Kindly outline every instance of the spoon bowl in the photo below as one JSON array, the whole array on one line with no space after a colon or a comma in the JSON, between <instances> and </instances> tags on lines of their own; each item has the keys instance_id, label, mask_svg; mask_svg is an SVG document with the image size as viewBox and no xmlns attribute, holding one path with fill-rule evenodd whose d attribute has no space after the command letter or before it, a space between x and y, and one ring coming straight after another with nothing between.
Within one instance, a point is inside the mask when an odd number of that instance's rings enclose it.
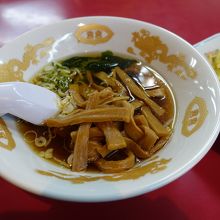
<instances>
[{"instance_id":1,"label":"spoon bowl","mask_svg":"<svg viewBox=\"0 0 220 220\"><path fill-rule=\"evenodd\" d=\"M34 124L38 125L42 124L45 120L58 114L59 110L59 97L53 92L47 89L30 83L24 82L8 82L4 83L0 83L0 107L1 105L0 113L0 117L8 113L18 117L24 120Z\"/></svg>"}]
</instances>

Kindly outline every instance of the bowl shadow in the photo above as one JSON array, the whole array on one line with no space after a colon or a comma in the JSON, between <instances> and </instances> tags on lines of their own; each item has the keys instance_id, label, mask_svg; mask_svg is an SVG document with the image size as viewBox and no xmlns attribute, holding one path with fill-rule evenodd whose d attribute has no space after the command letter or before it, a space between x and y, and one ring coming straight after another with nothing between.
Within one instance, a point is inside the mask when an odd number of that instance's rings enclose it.
<instances>
[{"instance_id":1,"label":"bowl shadow","mask_svg":"<svg viewBox=\"0 0 220 220\"><path fill-rule=\"evenodd\" d=\"M219 135L211 149L212 150L216 151L215 152L220 154L220 135Z\"/></svg>"}]
</instances>

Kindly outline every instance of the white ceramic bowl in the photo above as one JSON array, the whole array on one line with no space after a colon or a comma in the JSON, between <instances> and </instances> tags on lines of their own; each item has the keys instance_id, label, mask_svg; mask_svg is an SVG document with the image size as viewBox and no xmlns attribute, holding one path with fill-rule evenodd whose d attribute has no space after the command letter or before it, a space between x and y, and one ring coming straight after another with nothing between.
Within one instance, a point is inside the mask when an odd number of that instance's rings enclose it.
<instances>
[{"instance_id":1,"label":"white ceramic bowl","mask_svg":"<svg viewBox=\"0 0 220 220\"><path fill-rule=\"evenodd\" d=\"M220 48L220 33L216 33L218 34L213 35L202 41L194 45L195 48L203 55L205 56L203 57L208 58L205 55L207 53L212 51L216 51L215 50Z\"/></svg>"},{"instance_id":2,"label":"white ceramic bowl","mask_svg":"<svg viewBox=\"0 0 220 220\"><path fill-rule=\"evenodd\" d=\"M3 118L7 125L7 129L1 120L0 134L5 134L6 137L0 137L0 173L2 177L21 188L40 195L63 200L74 201L85 201L90 202L118 200L135 196L152 191L173 181L193 167L209 150L218 135L220 122L220 93L217 77L207 61L186 41L174 34L160 27L147 23L135 20L113 17L82 17L63 21L31 31L17 38L0 49L0 81L28 80L42 67L53 60L57 60L75 54L109 50L130 55L138 59L146 61L168 81L174 93L177 104L177 116L172 139L164 148L157 153L153 160L147 160L141 163L140 167L146 167L144 174L134 179L120 180L121 174L106 179L107 174L74 173L68 170L44 161L27 146L18 132L13 117L7 116ZM16 145L11 151L6 149L11 135ZM80 184L69 181L74 180L79 176L85 176L85 182ZM57 177L38 174L36 170L50 172L57 175ZM90 39L86 38L89 30ZM190 112L195 112L193 117ZM1 147L6 144L6 148Z\"/></svg>"}]
</instances>

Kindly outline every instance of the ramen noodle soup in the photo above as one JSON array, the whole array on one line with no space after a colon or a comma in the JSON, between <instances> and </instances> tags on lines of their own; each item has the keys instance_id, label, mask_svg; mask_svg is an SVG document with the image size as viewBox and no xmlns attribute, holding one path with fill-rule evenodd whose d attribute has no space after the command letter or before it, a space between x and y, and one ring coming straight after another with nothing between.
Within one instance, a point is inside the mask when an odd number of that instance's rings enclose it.
<instances>
[{"instance_id":1,"label":"ramen noodle soup","mask_svg":"<svg viewBox=\"0 0 220 220\"><path fill-rule=\"evenodd\" d=\"M47 88L58 94L61 98L60 106L61 110L60 114L53 118L46 120L43 126L36 126L23 121L19 120L17 124L25 140L41 157L66 167L74 171L82 171L92 168L109 173L120 172L130 169L143 160L149 158L166 144L172 135L175 116L175 106L174 97L168 83L154 70L139 61L122 56L116 56L111 51L107 51L100 54L92 54L85 56L76 56L60 61L51 63L38 72L30 82Z\"/></svg>"}]
</instances>

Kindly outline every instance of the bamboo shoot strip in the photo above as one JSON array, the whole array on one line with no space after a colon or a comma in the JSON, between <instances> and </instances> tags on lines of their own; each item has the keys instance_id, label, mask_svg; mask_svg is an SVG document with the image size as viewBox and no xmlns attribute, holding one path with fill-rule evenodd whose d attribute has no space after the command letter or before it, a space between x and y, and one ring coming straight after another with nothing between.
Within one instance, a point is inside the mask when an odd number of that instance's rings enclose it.
<instances>
[{"instance_id":1,"label":"bamboo shoot strip","mask_svg":"<svg viewBox=\"0 0 220 220\"><path fill-rule=\"evenodd\" d=\"M81 171L86 169L87 168L88 154L88 148L89 134L89 130L91 126L91 122L83 124L82 123L79 127L77 134L76 141L74 147L72 165L72 170L75 171ZM92 109L98 105L99 101L99 97L100 93L96 92L94 94L89 97L86 107L86 110Z\"/></svg>"},{"instance_id":2,"label":"bamboo shoot strip","mask_svg":"<svg viewBox=\"0 0 220 220\"><path fill-rule=\"evenodd\" d=\"M160 116L164 114L165 110L152 100L148 97L147 93L134 82L125 72L118 67L116 67L116 72L119 77L124 84L128 87L132 94L145 102L158 116Z\"/></svg>"},{"instance_id":3,"label":"bamboo shoot strip","mask_svg":"<svg viewBox=\"0 0 220 220\"><path fill-rule=\"evenodd\" d=\"M68 116L64 118L56 118L46 119L45 124L49 127L61 127L78 124L89 122L96 122L115 121L120 121L129 122L130 120L130 109L128 109L124 107L114 107L110 108L100 108L89 110L85 110L79 113L72 115L68 117Z\"/></svg>"},{"instance_id":4,"label":"bamboo shoot strip","mask_svg":"<svg viewBox=\"0 0 220 220\"><path fill-rule=\"evenodd\" d=\"M104 82L106 83L104 84L108 84L107 85L112 87L113 89L116 85L115 80L114 78L108 76L107 73L101 71L101 72L96 73L95 76L96 77Z\"/></svg>"},{"instance_id":5,"label":"bamboo shoot strip","mask_svg":"<svg viewBox=\"0 0 220 220\"><path fill-rule=\"evenodd\" d=\"M86 103L86 102L80 94L79 92L79 88L78 84L74 84L70 86L70 93L72 94L73 98L77 105L81 107L85 107Z\"/></svg>"},{"instance_id":6,"label":"bamboo shoot strip","mask_svg":"<svg viewBox=\"0 0 220 220\"><path fill-rule=\"evenodd\" d=\"M74 151L72 163L72 170L75 171L81 171L86 169L87 168L88 152L88 148L89 132L90 124L91 123L81 124L78 130L77 135L76 142L74 147Z\"/></svg>"},{"instance_id":7,"label":"bamboo shoot strip","mask_svg":"<svg viewBox=\"0 0 220 220\"><path fill-rule=\"evenodd\" d=\"M150 151L150 155L152 155L157 151L161 149L168 141L170 137L170 133L168 136L161 137L151 149Z\"/></svg>"},{"instance_id":8,"label":"bamboo shoot strip","mask_svg":"<svg viewBox=\"0 0 220 220\"><path fill-rule=\"evenodd\" d=\"M98 153L102 156L102 158L106 157L110 152L113 152L107 148L106 145L102 146L97 147L97 149L96 149Z\"/></svg>"},{"instance_id":9,"label":"bamboo shoot strip","mask_svg":"<svg viewBox=\"0 0 220 220\"><path fill-rule=\"evenodd\" d=\"M131 139L126 137L124 137L125 140L127 144L127 148L135 154L135 156L136 156L141 159L145 159L149 157L150 157L150 156L149 152L144 150L136 143Z\"/></svg>"},{"instance_id":10,"label":"bamboo shoot strip","mask_svg":"<svg viewBox=\"0 0 220 220\"><path fill-rule=\"evenodd\" d=\"M134 154L130 151L126 151L127 157L124 159L116 161L108 161L104 159L101 159L94 163L101 171L108 173L112 173L119 172L126 170L127 170L133 167L135 163L135 158Z\"/></svg>"},{"instance_id":11,"label":"bamboo shoot strip","mask_svg":"<svg viewBox=\"0 0 220 220\"><path fill-rule=\"evenodd\" d=\"M125 123L124 125L124 129L127 135L132 139L136 141L140 139L144 134L142 131L136 124L133 117L134 115L134 108L130 103L123 101L122 104L124 107L129 106L126 108L130 108L131 110L131 119L129 123Z\"/></svg>"},{"instance_id":12,"label":"bamboo shoot strip","mask_svg":"<svg viewBox=\"0 0 220 220\"><path fill-rule=\"evenodd\" d=\"M144 131L144 135L138 142L139 145L145 150L149 151L154 145L158 139L159 138L156 134L151 128L143 126L142 130Z\"/></svg>"},{"instance_id":13,"label":"bamboo shoot strip","mask_svg":"<svg viewBox=\"0 0 220 220\"><path fill-rule=\"evenodd\" d=\"M113 122L103 122L101 123L97 123L97 125L103 132L105 136L107 147L110 150L115 150L119 149L124 148L126 147L126 143L123 137L118 129L114 126Z\"/></svg>"},{"instance_id":14,"label":"bamboo shoot strip","mask_svg":"<svg viewBox=\"0 0 220 220\"><path fill-rule=\"evenodd\" d=\"M102 131L98 128L97 127L93 127L89 129L89 137L90 139L96 137L104 137L104 135ZM71 133L71 137L74 144L75 143L77 134L77 131L72 131Z\"/></svg>"},{"instance_id":15,"label":"bamboo shoot strip","mask_svg":"<svg viewBox=\"0 0 220 220\"><path fill-rule=\"evenodd\" d=\"M162 136L167 136L169 134L169 130L163 126L161 122L154 116L150 109L146 106L145 106L141 108L142 113L146 118L150 126L160 138Z\"/></svg>"},{"instance_id":16,"label":"bamboo shoot strip","mask_svg":"<svg viewBox=\"0 0 220 220\"><path fill-rule=\"evenodd\" d=\"M136 124L136 125L140 127L140 126L144 126L149 127L148 121L147 120L144 115L136 115L134 116L134 120Z\"/></svg>"},{"instance_id":17,"label":"bamboo shoot strip","mask_svg":"<svg viewBox=\"0 0 220 220\"><path fill-rule=\"evenodd\" d=\"M109 86L111 86L112 89L116 92L124 95L127 94L126 88L117 80L113 77L109 77L109 75L107 73L103 72L99 72L95 74L96 77L104 82Z\"/></svg>"},{"instance_id":18,"label":"bamboo shoot strip","mask_svg":"<svg viewBox=\"0 0 220 220\"><path fill-rule=\"evenodd\" d=\"M132 139L136 141L140 139L144 134L142 130L137 126L133 118L134 117L132 117L129 123L125 123L124 126L125 131L128 136Z\"/></svg>"},{"instance_id":19,"label":"bamboo shoot strip","mask_svg":"<svg viewBox=\"0 0 220 220\"><path fill-rule=\"evenodd\" d=\"M131 103L135 110L143 106L144 104L144 102L140 100L137 99L132 102Z\"/></svg>"},{"instance_id":20,"label":"bamboo shoot strip","mask_svg":"<svg viewBox=\"0 0 220 220\"><path fill-rule=\"evenodd\" d=\"M94 141L89 141L88 144L88 162L90 163L98 160L100 157L99 153L97 152L97 148L101 146L98 142Z\"/></svg>"}]
</instances>

